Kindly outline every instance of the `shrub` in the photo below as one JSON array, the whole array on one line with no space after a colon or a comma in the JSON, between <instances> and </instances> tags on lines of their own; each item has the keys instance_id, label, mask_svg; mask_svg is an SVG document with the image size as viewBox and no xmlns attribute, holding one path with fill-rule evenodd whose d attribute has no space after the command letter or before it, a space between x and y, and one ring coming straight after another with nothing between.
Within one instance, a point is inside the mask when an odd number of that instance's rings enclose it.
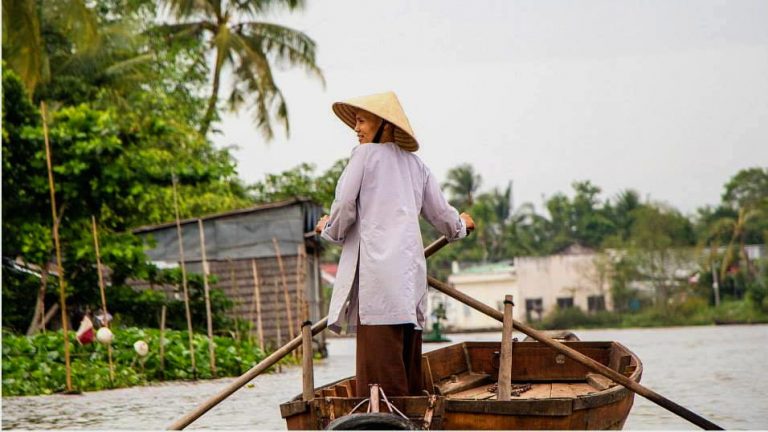
<instances>
[{"instance_id":1,"label":"shrub","mask_svg":"<svg viewBox=\"0 0 768 432\"><path fill-rule=\"evenodd\" d=\"M126 328L114 330L115 336L112 346L112 354L116 378L111 382L106 346L97 343L81 346L75 341L74 332L70 332L70 351L73 388L83 391L90 391L139 385L158 380L193 379L189 353L188 336L185 331L166 330L164 337L164 367L161 367L159 352L159 329ZM4 332L2 348L2 396L45 394L63 391L65 387L65 366L62 332L49 332L29 337L19 336ZM231 376L240 375L265 357L266 353L250 342L214 336L217 376ZM194 334L195 358L198 378L212 378L209 362L208 338L201 334ZM150 350L146 357L140 358L132 347L136 340L143 340L148 343ZM295 359L287 358L283 362L289 362Z\"/></svg>"}]
</instances>

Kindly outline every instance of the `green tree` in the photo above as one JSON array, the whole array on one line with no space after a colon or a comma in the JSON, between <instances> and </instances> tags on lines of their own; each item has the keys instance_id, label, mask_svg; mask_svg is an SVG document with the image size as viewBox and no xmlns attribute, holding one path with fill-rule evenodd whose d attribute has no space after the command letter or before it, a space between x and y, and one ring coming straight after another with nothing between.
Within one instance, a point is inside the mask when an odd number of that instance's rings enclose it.
<instances>
[{"instance_id":1,"label":"green tree","mask_svg":"<svg viewBox=\"0 0 768 432\"><path fill-rule=\"evenodd\" d=\"M207 56L211 53L214 60L211 69L211 91L200 127L201 134L206 135L212 123L215 119L222 75L227 69L231 71L233 84L227 99L230 109L236 109L246 102L251 108L255 124L268 140L273 137L273 119L280 121L289 132L288 109L282 91L278 88L272 72L273 64L277 64L302 67L309 74L322 80L322 74L315 61L315 42L302 32L283 26L258 20L261 16L278 9L297 10L303 6L303 0L262 1L166 0L168 5L176 20L174 23L160 25L158 29L171 35L176 39L205 40L207 50L200 55Z\"/></svg>"},{"instance_id":2,"label":"green tree","mask_svg":"<svg viewBox=\"0 0 768 432\"><path fill-rule=\"evenodd\" d=\"M656 295L656 302L662 309L666 309L673 295L681 285L681 279L680 270L690 269L692 261L691 253L695 240L692 223L675 209L658 205L654 206L646 205L634 211L634 223L632 227L627 251L629 255L627 262L631 262L636 266L632 273L652 287Z\"/></svg>"},{"instance_id":3,"label":"green tree","mask_svg":"<svg viewBox=\"0 0 768 432\"><path fill-rule=\"evenodd\" d=\"M51 76L51 65L46 47L48 41L42 36L46 28L71 35L72 48L81 51L89 49L95 44L99 36L97 19L93 11L81 0L67 0L55 2L39 2L32 0L4 1L2 6L3 18L3 58L19 75L30 97L34 94L38 84L48 81Z\"/></svg>"},{"instance_id":4,"label":"green tree","mask_svg":"<svg viewBox=\"0 0 768 432\"><path fill-rule=\"evenodd\" d=\"M471 207L474 203L474 196L478 190L482 182L482 178L480 174L475 172L474 167L469 164L463 164L449 170L446 176L446 180L442 186L450 195L450 201L453 206L459 209L465 209Z\"/></svg>"},{"instance_id":5,"label":"green tree","mask_svg":"<svg viewBox=\"0 0 768 432\"><path fill-rule=\"evenodd\" d=\"M236 177L233 159L227 150L215 150L183 119L174 119L171 105L161 109L156 106L151 116L128 112L117 113L115 109L98 109L85 105L63 108L53 113L49 123L65 267L72 303L96 304L98 296L90 218L95 214L100 225L103 263L111 269L112 286L121 285L128 277L145 278L149 270L140 240L125 232L137 225L173 220L170 177L176 171L188 187L183 201L191 211L218 211L244 206L251 202ZM3 69L3 205L2 236L4 256L23 259L44 268L52 254L50 236L50 206L42 128L17 76L7 69ZM34 291L38 286L8 286L4 271L4 296L12 289Z\"/></svg>"},{"instance_id":6,"label":"green tree","mask_svg":"<svg viewBox=\"0 0 768 432\"><path fill-rule=\"evenodd\" d=\"M289 170L276 174L267 174L263 180L250 186L250 190L254 196L255 201L262 203L280 201L292 198L308 198L323 206L325 210L329 211L334 198L336 184L349 159L339 159L326 172L315 174L316 169L314 165L306 163L301 164Z\"/></svg>"}]
</instances>

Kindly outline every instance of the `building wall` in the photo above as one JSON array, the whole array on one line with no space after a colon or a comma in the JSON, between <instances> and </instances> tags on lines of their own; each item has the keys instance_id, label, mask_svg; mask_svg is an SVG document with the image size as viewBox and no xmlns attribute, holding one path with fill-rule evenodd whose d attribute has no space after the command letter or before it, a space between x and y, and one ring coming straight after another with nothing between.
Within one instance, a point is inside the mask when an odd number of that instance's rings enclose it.
<instances>
[{"instance_id":1,"label":"building wall","mask_svg":"<svg viewBox=\"0 0 768 432\"><path fill-rule=\"evenodd\" d=\"M593 253L567 255L555 255L544 257L524 257L516 259L517 279L520 295L520 301L516 304L525 312L525 300L541 299L543 308L542 316L546 315L556 307L558 298L573 298L573 305L584 311L588 311L588 297L603 295L606 309L612 310L612 303L610 298L608 273L599 271L600 266L595 263L601 258Z\"/></svg>"},{"instance_id":2,"label":"building wall","mask_svg":"<svg viewBox=\"0 0 768 432\"><path fill-rule=\"evenodd\" d=\"M505 295L511 294L517 298L518 292L513 270L496 273L479 273L457 274L449 276L449 282L454 284L455 288L498 310L503 311L503 302ZM462 303L433 290L430 299L429 312L440 302L444 302L446 309L446 319L443 323L447 330L455 331L493 329L501 328L501 323ZM513 314L516 319L520 319L519 311L515 310Z\"/></svg>"},{"instance_id":3,"label":"building wall","mask_svg":"<svg viewBox=\"0 0 768 432\"><path fill-rule=\"evenodd\" d=\"M523 322L534 321L545 316L557 307L559 299L572 299L573 306L589 312L589 297L602 297L606 310L612 310L612 303L609 290L609 275L604 271L600 271L601 256L593 253L580 253L546 256L548 257L528 257L516 258L514 267L506 269L483 272L464 271L451 275L448 280L458 290L502 312L504 295L513 294L515 306L512 314L516 320ZM494 329L501 328L501 323L461 303L434 290L430 290L428 309L430 313L442 302L446 307L446 319L443 323L447 330L456 331ZM533 312L529 315L526 306L528 300L541 300L541 313ZM430 315L429 326L435 319Z\"/></svg>"},{"instance_id":4,"label":"building wall","mask_svg":"<svg viewBox=\"0 0 768 432\"><path fill-rule=\"evenodd\" d=\"M279 346L290 340L291 330L288 319L289 311L291 316L294 336L299 334L301 322L309 319L315 323L325 315L316 279L317 274L315 259L311 251L307 255L302 268L298 268L298 254L282 256L287 291L283 285L283 275L276 257L232 260L209 260L209 272L217 277L217 283L210 288L220 289L234 304L228 312L229 317L242 319L253 323L252 337L258 341L258 322L259 318L256 291L258 289L261 312L262 329L266 346ZM164 291L167 295L181 299L181 288L170 286L155 286L151 288ZM187 263L187 273L202 273L202 267L199 261ZM148 283L140 281L131 281L132 285L139 289L149 289ZM252 261L256 263L258 279L258 288L254 280ZM289 307L286 307L286 290L288 301ZM319 338L324 340L324 336L315 336ZM304 288L297 290L297 285Z\"/></svg>"}]
</instances>

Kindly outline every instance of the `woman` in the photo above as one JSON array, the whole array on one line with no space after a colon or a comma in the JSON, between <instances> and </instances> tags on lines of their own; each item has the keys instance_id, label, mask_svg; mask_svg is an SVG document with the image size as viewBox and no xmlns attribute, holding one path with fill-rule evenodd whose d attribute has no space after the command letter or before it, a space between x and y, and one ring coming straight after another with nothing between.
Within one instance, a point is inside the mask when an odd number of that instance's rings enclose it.
<instances>
[{"instance_id":1,"label":"woman","mask_svg":"<svg viewBox=\"0 0 768 432\"><path fill-rule=\"evenodd\" d=\"M358 396L366 395L370 384L379 384L388 396L421 394L423 388L421 366L421 335L425 323L427 290L425 261L418 219L420 214L450 241L464 237L474 226L471 217L464 213L460 215L443 197L437 180L414 152L420 147L395 93L388 92L354 99L332 105L336 115L356 132L360 144L353 149L349 162L338 181L330 216L325 216L317 223L316 230L324 239L343 246L328 315L329 328L338 333L345 324L348 332L357 332L356 371Z\"/></svg>"}]
</instances>

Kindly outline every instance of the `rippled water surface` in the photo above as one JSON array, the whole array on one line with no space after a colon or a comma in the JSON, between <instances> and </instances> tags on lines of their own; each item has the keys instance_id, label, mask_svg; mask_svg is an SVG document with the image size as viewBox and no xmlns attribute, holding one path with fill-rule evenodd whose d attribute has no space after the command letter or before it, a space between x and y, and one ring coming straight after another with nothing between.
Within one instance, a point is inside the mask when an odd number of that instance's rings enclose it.
<instances>
[{"instance_id":1,"label":"rippled water surface","mask_svg":"<svg viewBox=\"0 0 768 432\"><path fill-rule=\"evenodd\" d=\"M765 382L768 377L768 325L755 326L729 326L610 330L579 330L580 339L590 341L613 340L621 342L640 357L644 365L642 384L728 429L768 429L768 387ZM2 398L2 429L162 429L229 384L233 379L220 379L196 383L176 382L150 386L88 393L77 396L60 395ZM188 429L285 429L278 405L301 392L301 370L294 366L281 372L258 377L247 387L240 390L191 425ZM317 385L354 374L354 339L329 339L329 358L316 363L315 378ZM640 397L635 397L635 403L624 429L696 429L693 425ZM455 342L467 340L498 340L498 333L448 335ZM424 351L445 345L427 344Z\"/></svg>"}]
</instances>

